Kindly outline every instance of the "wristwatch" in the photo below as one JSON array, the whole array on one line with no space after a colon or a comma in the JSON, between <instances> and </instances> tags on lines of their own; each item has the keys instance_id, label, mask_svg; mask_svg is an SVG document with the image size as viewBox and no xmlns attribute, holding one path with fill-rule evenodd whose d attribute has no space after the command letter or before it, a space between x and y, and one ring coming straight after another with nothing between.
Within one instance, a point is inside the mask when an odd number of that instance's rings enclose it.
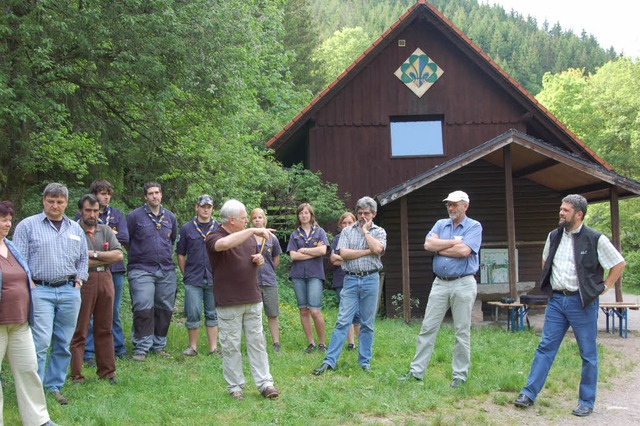
<instances>
[{"instance_id":1,"label":"wristwatch","mask_svg":"<svg viewBox=\"0 0 640 426\"><path fill-rule=\"evenodd\" d=\"M98 254L97 251L94 250L93 253L93 258L96 259L98 258Z\"/></svg>"}]
</instances>

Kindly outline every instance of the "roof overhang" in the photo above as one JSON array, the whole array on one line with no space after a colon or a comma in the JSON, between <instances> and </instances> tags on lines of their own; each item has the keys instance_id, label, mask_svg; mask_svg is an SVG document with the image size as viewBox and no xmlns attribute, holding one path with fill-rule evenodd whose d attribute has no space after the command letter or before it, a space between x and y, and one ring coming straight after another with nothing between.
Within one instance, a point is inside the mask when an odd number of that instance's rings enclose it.
<instances>
[{"instance_id":1,"label":"roof overhang","mask_svg":"<svg viewBox=\"0 0 640 426\"><path fill-rule=\"evenodd\" d=\"M527 179L560 194L578 193L582 195L590 202L606 201L610 199L610 191L613 187L621 199L640 195L640 182L625 177L596 163L585 160L575 155L513 129L406 182L377 195L379 202L383 206L480 159L499 167L504 167L503 147L511 146L512 177Z\"/></svg>"}]
</instances>

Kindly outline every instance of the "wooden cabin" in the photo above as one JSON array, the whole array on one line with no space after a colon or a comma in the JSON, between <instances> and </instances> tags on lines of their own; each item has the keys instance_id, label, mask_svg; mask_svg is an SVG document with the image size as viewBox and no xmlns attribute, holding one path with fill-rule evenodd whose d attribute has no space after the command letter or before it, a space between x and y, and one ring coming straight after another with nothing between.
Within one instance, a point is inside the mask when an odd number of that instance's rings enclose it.
<instances>
[{"instance_id":1,"label":"wooden cabin","mask_svg":"<svg viewBox=\"0 0 640 426\"><path fill-rule=\"evenodd\" d=\"M405 296L404 315L409 318L409 297L421 299L420 307L412 313L421 316L434 278L431 269L432 256L423 249L425 235L436 221L447 213L442 201L450 191L463 190L470 195L469 216L483 223L482 265L477 277L480 286L503 284L507 296L534 287L540 271L541 253L547 233L556 226L561 198L570 193L580 193L591 202L610 201L612 213L612 241L619 247L618 199L640 195L640 183L616 174L608 164L573 134L432 5L423 0L419 0L347 69L276 135L266 143L286 166L298 163L313 171L321 171L324 179L338 184L339 192L349 192L348 207L364 194L376 198L380 205L377 222L388 231L388 247L383 259L385 276L384 300L391 315L391 297L399 293Z\"/></svg>"}]
</instances>

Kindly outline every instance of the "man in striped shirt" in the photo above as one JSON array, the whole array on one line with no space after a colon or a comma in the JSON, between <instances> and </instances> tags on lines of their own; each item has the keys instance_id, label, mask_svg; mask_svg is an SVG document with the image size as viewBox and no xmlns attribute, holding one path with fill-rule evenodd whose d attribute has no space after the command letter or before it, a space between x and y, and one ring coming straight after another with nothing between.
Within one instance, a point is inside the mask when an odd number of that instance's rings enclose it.
<instances>
[{"instance_id":1,"label":"man in striped shirt","mask_svg":"<svg viewBox=\"0 0 640 426\"><path fill-rule=\"evenodd\" d=\"M363 197L356 203L356 213L358 221L354 225L344 228L341 232L341 236L336 250L343 259L342 268L345 272L345 278L341 295L338 317L323 364L312 373L316 375L321 375L328 369L335 369L350 327L356 312L360 312L361 322L361 328L358 347L358 363L365 372L370 372L370 362L372 355L374 324L379 291L379 272L382 268L381 257L385 251L387 239L386 231L373 223L377 210L377 203L370 197Z\"/></svg>"},{"instance_id":2,"label":"man in striped shirt","mask_svg":"<svg viewBox=\"0 0 640 426\"><path fill-rule=\"evenodd\" d=\"M35 287L32 291L33 311L34 316L31 322L38 363L38 373L46 391L52 392L60 404L67 404L68 400L59 392L65 380L71 357L69 346L75 329L81 302L80 289L83 283L88 277L88 250L84 233L79 224L69 219L64 213L68 203L68 189L60 183L49 183L42 194L43 212L25 219L16 226L13 241L25 258L31 270Z\"/></svg>"}]
</instances>

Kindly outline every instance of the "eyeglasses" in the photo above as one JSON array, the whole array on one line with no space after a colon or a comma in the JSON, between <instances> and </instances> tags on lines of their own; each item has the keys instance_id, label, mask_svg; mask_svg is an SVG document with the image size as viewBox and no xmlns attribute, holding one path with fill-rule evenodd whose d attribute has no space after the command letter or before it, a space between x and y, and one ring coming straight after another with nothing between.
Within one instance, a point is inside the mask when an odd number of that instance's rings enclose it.
<instances>
[{"instance_id":1,"label":"eyeglasses","mask_svg":"<svg viewBox=\"0 0 640 426\"><path fill-rule=\"evenodd\" d=\"M367 217L372 215L373 213L369 211L358 211L357 214L359 216L365 216Z\"/></svg>"}]
</instances>

